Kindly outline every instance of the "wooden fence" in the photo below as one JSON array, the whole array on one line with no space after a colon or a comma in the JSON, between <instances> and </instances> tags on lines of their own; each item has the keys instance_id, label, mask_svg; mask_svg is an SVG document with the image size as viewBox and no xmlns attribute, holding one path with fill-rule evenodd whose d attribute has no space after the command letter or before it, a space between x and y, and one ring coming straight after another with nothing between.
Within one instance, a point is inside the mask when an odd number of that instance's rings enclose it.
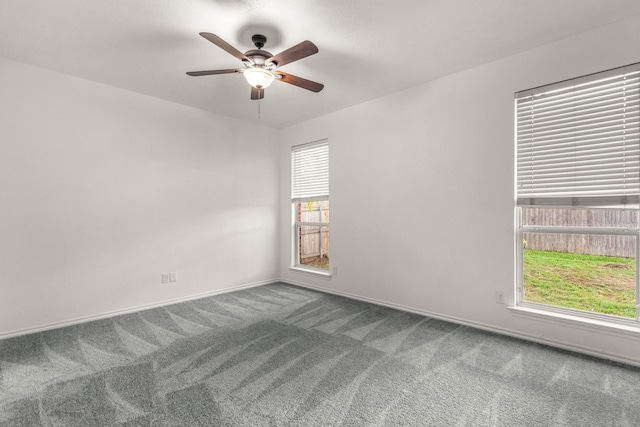
<instances>
[{"instance_id":1,"label":"wooden fence","mask_svg":"<svg viewBox=\"0 0 640 427\"><path fill-rule=\"evenodd\" d=\"M631 236L583 234L531 233L524 233L525 248L530 249L571 253L625 257L634 258L636 254L635 238ZM525 226L551 226L621 228L638 228L638 210L540 208L528 207L522 209L522 221Z\"/></svg>"},{"instance_id":2,"label":"wooden fence","mask_svg":"<svg viewBox=\"0 0 640 427\"><path fill-rule=\"evenodd\" d=\"M299 234L300 244L300 260L318 257L329 257L329 227L311 226L302 226ZM321 201L323 202L302 203L298 205L298 221L300 222L329 223L329 201Z\"/></svg>"}]
</instances>

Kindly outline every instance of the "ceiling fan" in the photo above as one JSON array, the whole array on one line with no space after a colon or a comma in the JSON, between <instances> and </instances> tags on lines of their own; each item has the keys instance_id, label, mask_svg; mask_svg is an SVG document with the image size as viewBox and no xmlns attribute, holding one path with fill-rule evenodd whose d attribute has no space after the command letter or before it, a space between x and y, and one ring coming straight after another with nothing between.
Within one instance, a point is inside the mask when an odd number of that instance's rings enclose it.
<instances>
[{"instance_id":1,"label":"ceiling fan","mask_svg":"<svg viewBox=\"0 0 640 427\"><path fill-rule=\"evenodd\" d=\"M275 79L315 92L319 92L325 87L321 84L277 70L282 66L314 54L318 52L318 48L311 41L304 41L276 55L270 53L262 49L267 41L266 36L257 34L252 36L252 40L256 48L243 53L232 46L213 33L201 32L201 36L232 55L243 62L244 68L238 68L202 71L186 72L191 76L198 76L222 74L242 73L251 87L251 99L256 100L264 98L264 89L270 85Z\"/></svg>"}]
</instances>

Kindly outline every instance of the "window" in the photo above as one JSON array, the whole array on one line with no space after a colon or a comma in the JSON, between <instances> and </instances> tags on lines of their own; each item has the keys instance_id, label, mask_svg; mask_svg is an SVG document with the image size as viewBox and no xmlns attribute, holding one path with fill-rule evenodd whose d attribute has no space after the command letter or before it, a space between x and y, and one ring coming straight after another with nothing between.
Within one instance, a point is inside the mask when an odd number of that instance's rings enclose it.
<instances>
[{"instance_id":1,"label":"window","mask_svg":"<svg viewBox=\"0 0 640 427\"><path fill-rule=\"evenodd\" d=\"M640 63L521 92L516 93L516 166L517 220L516 247L518 264L517 295L516 301L518 305L609 320L638 322L640 318L638 268L638 204L640 200Z\"/></svg>"},{"instance_id":2,"label":"window","mask_svg":"<svg viewBox=\"0 0 640 427\"><path fill-rule=\"evenodd\" d=\"M329 273L329 148L327 140L292 147L292 206L294 230L294 249L293 266L299 268L325 273Z\"/></svg>"}]
</instances>

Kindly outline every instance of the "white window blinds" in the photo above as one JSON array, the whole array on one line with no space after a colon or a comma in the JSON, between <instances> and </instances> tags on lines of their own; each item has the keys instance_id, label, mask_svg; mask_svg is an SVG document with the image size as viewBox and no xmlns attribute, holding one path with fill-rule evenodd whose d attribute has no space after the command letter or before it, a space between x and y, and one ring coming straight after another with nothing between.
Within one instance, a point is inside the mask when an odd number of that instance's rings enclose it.
<instances>
[{"instance_id":1,"label":"white window blinds","mask_svg":"<svg viewBox=\"0 0 640 427\"><path fill-rule=\"evenodd\" d=\"M329 147L327 139L316 142L292 147L292 202L329 199Z\"/></svg>"},{"instance_id":2,"label":"white window blinds","mask_svg":"<svg viewBox=\"0 0 640 427\"><path fill-rule=\"evenodd\" d=\"M516 99L517 196L519 205L566 205L571 206L637 204L640 192L640 63L547 86L517 93Z\"/></svg>"}]
</instances>

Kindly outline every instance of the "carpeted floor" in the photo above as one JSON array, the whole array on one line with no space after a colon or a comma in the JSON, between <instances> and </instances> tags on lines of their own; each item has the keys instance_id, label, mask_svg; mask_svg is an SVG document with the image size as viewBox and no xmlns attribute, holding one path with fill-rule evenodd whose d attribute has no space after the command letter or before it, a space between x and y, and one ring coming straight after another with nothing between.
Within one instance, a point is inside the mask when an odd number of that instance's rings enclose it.
<instances>
[{"instance_id":1,"label":"carpeted floor","mask_svg":"<svg viewBox=\"0 0 640 427\"><path fill-rule=\"evenodd\" d=\"M640 369L618 365L425 317L278 283L246 290L11 339L0 341L0 426L475 426L640 426Z\"/></svg>"}]
</instances>

